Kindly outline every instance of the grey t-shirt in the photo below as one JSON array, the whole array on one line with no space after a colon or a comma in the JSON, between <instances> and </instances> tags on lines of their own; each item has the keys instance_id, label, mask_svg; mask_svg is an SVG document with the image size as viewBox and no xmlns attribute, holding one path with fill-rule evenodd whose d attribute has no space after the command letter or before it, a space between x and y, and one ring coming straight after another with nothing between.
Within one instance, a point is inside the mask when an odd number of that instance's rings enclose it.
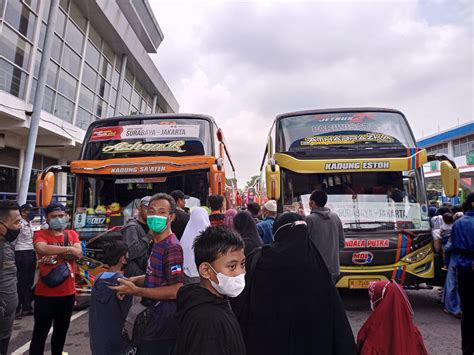
<instances>
[{"instance_id":1,"label":"grey t-shirt","mask_svg":"<svg viewBox=\"0 0 474 355\"><path fill-rule=\"evenodd\" d=\"M5 295L8 295L17 292L17 270L15 262L15 253L14 248L11 243L1 239L0 244L0 298Z\"/></svg>"}]
</instances>

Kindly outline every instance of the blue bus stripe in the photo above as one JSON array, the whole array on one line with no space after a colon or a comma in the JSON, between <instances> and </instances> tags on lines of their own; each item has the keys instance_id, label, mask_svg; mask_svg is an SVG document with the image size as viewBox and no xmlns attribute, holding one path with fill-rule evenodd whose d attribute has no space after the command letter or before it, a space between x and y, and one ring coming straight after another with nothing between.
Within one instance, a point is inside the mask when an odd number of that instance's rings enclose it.
<instances>
[{"instance_id":1,"label":"blue bus stripe","mask_svg":"<svg viewBox=\"0 0 474 355\"><path fill-rule=\"evenodd\" d=\"M398 266L398 268L396 276L396 280L400 280L401 276L402 267L400 266Z\"/></svg>"},{"instance_id":2,"label":"blue bus stripe","mask_svg":"<svg viewBox=\"0 0 474 355\"><path fill-rule=\"evenodd\" d=\"M400 255L400 258L403 258L406 254L406 245L407 237L405 233L403 233L402 236L402 243Z\"/></svg>"},{"instance_id":3,"label":"blue bus stripe","mask_svg":"<svg viewBox=\"0 0 474 355\"><path fill-rule=\"evenodd\" d=\"M411 156L412 162L411 160L412 165L412 169L415 169L416 167L416 158L415 153L416 155L416 150L417 149L413 148L412 147Z\"/></svg>"}]
</instances>

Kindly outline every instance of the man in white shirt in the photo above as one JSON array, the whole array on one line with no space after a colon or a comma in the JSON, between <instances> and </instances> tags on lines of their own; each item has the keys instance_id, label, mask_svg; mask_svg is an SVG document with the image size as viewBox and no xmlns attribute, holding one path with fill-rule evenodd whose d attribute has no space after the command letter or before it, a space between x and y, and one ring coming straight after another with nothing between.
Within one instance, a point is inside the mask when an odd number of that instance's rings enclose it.
<instances>
[{"instance_id":1,"label":"man in white shirt","mask_svg":"<svg viewBox=\"0 0 474 355\"><path fill-rule=\"evenodd\" d=\"M32 289L36 267L36 254L33 245L33 229L31 221L34 219L35 215L34 207L28 203L20 206L21 222L21 231L14 243L15 251L15 260L17 268L17 277L18 281L17 285L17 289L19 301L16 313L16 319L21 319L22 316L33 314L32 301Z\"/></svg>"}]
</instances>

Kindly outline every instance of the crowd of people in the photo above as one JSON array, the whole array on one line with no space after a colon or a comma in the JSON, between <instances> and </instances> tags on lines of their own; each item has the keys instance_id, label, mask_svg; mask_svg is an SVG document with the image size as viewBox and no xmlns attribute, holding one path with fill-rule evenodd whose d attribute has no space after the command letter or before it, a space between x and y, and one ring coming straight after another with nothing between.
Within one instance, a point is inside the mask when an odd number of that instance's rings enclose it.
<instances>
[{"instance_id":1,"label":"crowd of people","mask_svg":"<svg viewBox=\"0 0 474 355\"><path fill-rule=\"evenodd\" d=\"M339 275L339 250L344 247L344 232L340 218L326 206L327 196L323 190L315 190L310 197L310 215L303 217L294 213L277 214L277 202L271 199L261 206L250 202L245 210L226 209L224 197L216 195L208 197L208 207L195 207L189 212L185 207L186 196L182 191L143 197L140 201L136 217L129 219L121 230L123 238L109 242L104 246L103 261L109 269L96 277L91 293L89 316L90 347L92 354L372 354L427 354L422 338L412 319L413 312L404 290L395 281L372 282L369 291L373 312L361 329L355 340L335 283ZM62 354L74 304L75 287L74 262L83 256L77 233L66 228L65 207L53 202L44 211L48 228L33 233L31 221L34 217L33 206L6 201L0 203L0 355L6 355L14 319L34 314L34 325L29 354L43 354L48 333L52 326L51 351L53 355ZM443 259L447 272L443 301L446 311L462 318L462 345L464 354L473 354L474 303L474 193L470 193L463 207L442 206L438 209L430 208L433 238L436 250ZM39 267L38 278L34 278L37 263Z\"/></svg>"},{"instance_id":2,"label":"crowd of people","mask_svg":"<svg viewBox=\"0 0 474 355\"><path fill-rule=\"evenodd\" d=\"M447 272L442 293L441 303L444 307L445 312L451 314L457 318L461 319L461 330L463 354L474 354L474 348L474 232L474 193L470 192L462 205L452 206L449 202L437 207L434 203L429 207L430 221L432 229L433 243L435 250L443 265L442 269Z\"/></svg>"}]
</instances>

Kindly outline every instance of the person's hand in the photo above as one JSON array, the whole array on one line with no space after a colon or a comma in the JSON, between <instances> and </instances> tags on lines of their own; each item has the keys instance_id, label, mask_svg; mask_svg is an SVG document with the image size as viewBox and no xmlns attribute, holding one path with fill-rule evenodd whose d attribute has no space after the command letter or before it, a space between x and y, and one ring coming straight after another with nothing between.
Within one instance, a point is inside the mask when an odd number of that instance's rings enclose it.
<instances>
[{"instance_id":1,"label":"person's hand","mask_svg":"<svg viewBox=\"0 0 474 355\"><path fill-rule=\"evenodd\" d=\"M138 291L138 287L132 282L128 279L119 278L118 277L117 282L121 284L118 286L107 286L111 289L117 292L117 297L122 300L124 295L136 295Z\"/></svg>"},{"instance_id":2,"label":"person's hand","mask_svg":"<svg viewBox=\"0 0 474 355\"><path fill-rule=\"evenodd\" d=\"M139 285L142 283L143 283L143 275L137 275L139 276L134 276L127 278L127 280L138 286Z\"/></svg>"},{"instance_id":3,"label":"person's hand","mask_svg":"<svg viewBox=\"0 0 474 355\"><path fill-rule=\"evenodd\" d=\"M70 250L70 254L77 258L78 259L82 258L82 250L78 248L72 247Z\"/></svg>"},{"instance_id":4,"label":"person's hand","mask_svg":"<svg viewBox=\"0 0 474 355\"><path fill-rule=\"evenodd\" d=\"M69 247L69 251L60 255L63 259L70 260L76 260L82 258L82 250L78 248L73 247Z\"/></svg>"},{"instance_id":5,"label":"person's hand","mask_svg":"<svg viewBox=\"0 0 474 355\"><path fill-rule=\"evenodd\" d=\"M39 261L39 263L48 264L52 265L53 264L55 263L56 259L57 256L55 255L53 256L43 256Z\"/></svg>"}]
</instances>

